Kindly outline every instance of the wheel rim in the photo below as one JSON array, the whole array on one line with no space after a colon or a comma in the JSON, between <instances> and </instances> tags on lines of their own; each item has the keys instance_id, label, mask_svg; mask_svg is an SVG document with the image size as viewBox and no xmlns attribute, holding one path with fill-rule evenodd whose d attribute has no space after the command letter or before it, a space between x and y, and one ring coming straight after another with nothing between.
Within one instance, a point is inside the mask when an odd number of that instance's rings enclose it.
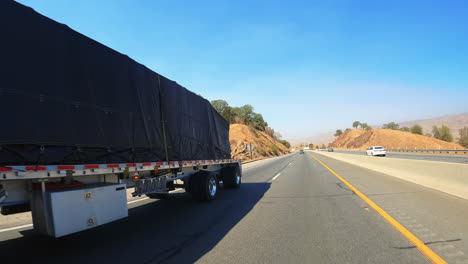
<instances>
[{"instance_id":1,"label":"wheel rim","mask_svg":"<svg viewBox=\"0 0 468 264\"><path fill-rule=\"evenodd\" d=\"M238 175L236 175L236 184L239 185L241 180L241 177Z\"/></svg>"},{"instance_id":2,"label":"wheel rim","mask_svg":"<svg viewBox=\"0 0 468 264\"><path fill-rule=\"evenodd\" d=\"M212 197L215 196L217 190L217 186L215 178L211 178L209 181L209 190L210 194Z\"/></svg>"}]
</instances>

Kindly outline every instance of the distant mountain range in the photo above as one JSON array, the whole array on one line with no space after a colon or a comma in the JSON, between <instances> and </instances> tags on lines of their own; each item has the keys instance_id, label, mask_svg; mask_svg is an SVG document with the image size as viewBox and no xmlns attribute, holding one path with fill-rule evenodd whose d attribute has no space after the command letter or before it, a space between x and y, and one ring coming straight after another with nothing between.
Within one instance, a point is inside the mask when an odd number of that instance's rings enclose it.
<instances>
[{"instance_id":1,"label":"distant mountain range","mask_svg":"<svg viewBox=\"0 0 468 264\"><path fill-rule=\"evenodd\" d=\"M459 134L459 129L463 128L464 126L468 126L468 113L463 113L465 114L452 115L435 118L422 120L407 121L403 122L399 122L400 128L405 126L410 127L416 124L422 126L424 134L428 133L432 133L432 126L438 126L445 125L449 127L454 137L454 138L458 138Z\"/></svg>"},{"instance_id":2,"label":"distant mountain range","mask_svg":"<svg viewBox=\"0 0 468 264\"><path fill-rule=\"evenodd\" d=\"M400 125L400 128L405 126L410 127L416 124L422 126L424 134L428 133L432 133L432 128L434 125L438 126L445 125L449 127L455 139L459 138L459 129L465 127L463 126L468 126L468 113L462 113L464 114L449 115L441 117L420 120L406 121L400 122L394 121ZM329 131L331 132L322 133L309 137L290 141L294 145L302 143L327 144L333 142L335 138L334 135L335 131ZM374 125L371 127L378 128L383 127L381 125Z\"/></svg>"}]
</instances>

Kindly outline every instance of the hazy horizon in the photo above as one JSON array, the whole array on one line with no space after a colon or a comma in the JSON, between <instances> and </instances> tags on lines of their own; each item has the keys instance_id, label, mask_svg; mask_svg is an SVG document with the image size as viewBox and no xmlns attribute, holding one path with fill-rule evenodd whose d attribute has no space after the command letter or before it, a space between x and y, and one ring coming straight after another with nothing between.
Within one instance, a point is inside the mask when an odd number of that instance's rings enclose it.
<instances>
[{"instance_id":1,"label":"hazy horizon","mask_svg":"<svg viewBox=\"0 0 468 264\"><path fill-rule=\"evenodd\" d=\"M210 100L223 99L233 106L251 104L273 128L287 139L298 139L349 127L356 119L371 125L431 118L468 112L468 36L465 32L468 26L467 5L462 1L429 2L425 1L359 1L334 1L328 2L294 1L287 4L271 1L255 1L247 4L235 1L200 1L181 4L175 1L143 1L136 5L134 1L75 1L21 0L20 2L51 18L72 28L128 56Z\"/></svg>"}]
</instances>

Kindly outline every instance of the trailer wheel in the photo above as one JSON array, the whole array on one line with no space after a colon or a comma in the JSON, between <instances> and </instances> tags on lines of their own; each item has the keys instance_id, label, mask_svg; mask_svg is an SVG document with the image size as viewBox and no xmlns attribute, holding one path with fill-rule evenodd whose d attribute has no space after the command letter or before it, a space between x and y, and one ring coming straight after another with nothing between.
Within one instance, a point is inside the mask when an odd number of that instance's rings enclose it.
<instances>
[{"instance_id":1,"label":"trailer wheel","mask_svg":"<svg viewBox=\"0 0 468 264\"><path fill-rule=\"evenodd\" d=\"M221 170L221 173L223 181L223 186L226 188L239 188L241 184L241 176L239 170L237 166L233 166L235 167L226 167Z\"/></svg>"},{"instance_id":2,"label":"trailer wheel","mask_svg":"<svg viewBox=\"0 0 468 264\"><path fill-rule=\"evenodd\" d=\"M217 194L218 190L218 180L215 173L209 173L205 171L200 171L192 176L191 181L191 189L192 197L197 200L202 201L209 201L214 200Z\"/></svg>"},{"instance_id":3,"label":"trailer wheel","mask_svg":"<svg viewBox=\"0 0 468 264\"><path fill-rule=\"evenodd\" d=\"M152 199L167 199L169 198L169 194L167 193L150 193L146 194L146 196Z\"/></svg>"}]
</instances>

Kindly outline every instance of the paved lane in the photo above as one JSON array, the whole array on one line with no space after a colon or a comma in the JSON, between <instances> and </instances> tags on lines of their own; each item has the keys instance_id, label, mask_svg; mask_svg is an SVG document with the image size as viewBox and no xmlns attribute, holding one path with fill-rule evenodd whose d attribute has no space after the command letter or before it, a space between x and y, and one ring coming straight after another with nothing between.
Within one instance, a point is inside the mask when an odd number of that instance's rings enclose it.
<instances>
[{"instance_id":1,"label":"paved lane","mask_svg":"<svg viewBox=\"0 0 468 264\"><path fill-rule=\"evenodd\" d=\"M307 155L297 154L292 164L284 168L260 201L256 205L253 210L236 225L215 248L201 258L201 263L218 263L222 262L233 263L428 263L426 258L416 249L402 250L398 247L408 248L412 246L404 237L390 226L374 211L366 210L366 206L363 201L351 192L323 167Z\"/></svg>"},{"instance_id":2,"label":"paved lane","mask_svg":"<svg viewBox=\"0 0 468 264\"><path fill-rule=\"evenodd\" d=\"M342 176L386 211L449 263L468 263L468 217L468 200L463 199L390 176L346 163L315 153L313 154Z\"/></svg>"},{"instance_id":3,"label":"paved lane","mask_svg":"<svg viewBox=\"0 0 468 264\"><path fill-rule=\"evenodd\" d=\"M412 153L405 153L391 152L387 152L386 158L391 158L412 159L421 160L436 161L456 163L461 163L468 164L468 155L454 155L456 154L450 155L427 154L419 153L420 154ZM342 150L335 150L335 152L342 153L352 154L357 155L365 155L365 151Z\"/></svg>"},{"instance_id":4,"label":"paved lane","mask_svg":"<svg viewBox=\"0 0 468 264\"><path fill-rule=\"evenodd\" d=\"M308 155L295 154L255 163L245 164L242 188L237 190L223 190L218 199L210 203L192 202L190 195L184 193L176 194L169 200L146 200L130 205L130 217L98 228L58 239L38 236L31 230L16 231L0 233L0 256L8 263L12 261L38 262L107 263L189 263L193 262L208 263L429 263L426 257L379 215L320 164ZM395 214L398 221L414 225L408 228L417 235L430 235L421 239L442 256L455 263L466 261L465 252L468 226L464 223L468 214L468 202L391 177L317 155L324 162L335 170L385 209ZM19 248L29 254L18 254Z\"/></svg>"}]
</instances>

